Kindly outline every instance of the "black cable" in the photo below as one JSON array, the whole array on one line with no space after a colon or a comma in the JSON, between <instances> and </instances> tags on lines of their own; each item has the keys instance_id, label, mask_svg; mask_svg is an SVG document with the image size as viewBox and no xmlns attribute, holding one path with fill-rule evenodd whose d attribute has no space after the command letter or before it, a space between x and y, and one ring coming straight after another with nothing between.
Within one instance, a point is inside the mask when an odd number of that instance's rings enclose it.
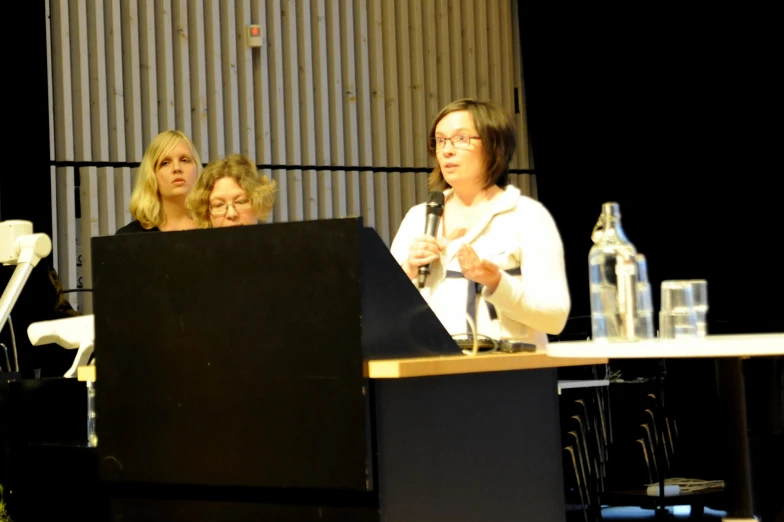
<instances>
[{"instance_id":1,"label":"black cable","mask_svg":"<svg viewBox=\"0 0 784 522\"><path fill-rule=\"evenodd\" d=\"M8 354L8 350L7 346L3 343L0 343L0 345L3 349L5 356L6 363L8 368L8 371L11 372L13 371ZM0 368L0 372L2 370L1 366Z\"/></svg>"},{"instance_id":2,"label":"black cable","mask_svg":"<svg viewBox=\"0 0 784 522\"><path fill-rule=\"evenodd\" d=\"M15 331L11 314L8 314L8 323L10 330L11 337L12 347L14 354L15 363L15 368L16 372L20 372L19 365L17 347L15 333ZM13 371L11 368L9 362L9 371Z\"/></svg>"}]
</instances>

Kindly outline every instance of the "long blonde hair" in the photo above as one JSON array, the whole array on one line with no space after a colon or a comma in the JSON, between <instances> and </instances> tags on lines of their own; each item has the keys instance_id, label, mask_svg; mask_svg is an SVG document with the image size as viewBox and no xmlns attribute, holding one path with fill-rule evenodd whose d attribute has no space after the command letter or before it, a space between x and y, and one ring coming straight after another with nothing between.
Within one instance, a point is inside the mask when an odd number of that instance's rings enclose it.
<instances>
[{"instance_id":1,"label":"long blonde hair","mask_svg":"<svg viewBox=\"0 0 784 522\"><path fill-rule=\"evenodd\" d=\"M180 142L185 142L190 149L192 157L197 167L197 180L201 173L202 167L200 158L195 147L189 138L182 132L178 130L168 130L160 133L153 139L146 149L139 168L130 201L130 211L133 219L138 220L144 229L160 227L166 220L158 191L156 172L160 165L161 159L166 157Z\"/></svg>"}]
</instances>

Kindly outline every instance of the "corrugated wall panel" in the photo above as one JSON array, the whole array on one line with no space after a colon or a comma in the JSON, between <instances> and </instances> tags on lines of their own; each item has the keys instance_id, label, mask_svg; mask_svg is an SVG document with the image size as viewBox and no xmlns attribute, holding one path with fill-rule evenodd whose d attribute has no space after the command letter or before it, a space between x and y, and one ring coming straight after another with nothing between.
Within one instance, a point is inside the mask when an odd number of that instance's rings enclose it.
<instances>
[{"instance_id":1,"label":"corrugated wall panel","mask_svg":"<svg viewBox=\"0 0 784 522\"><path fill-rule=\"evenodd\" d=\"M462 8L463 0L454 0L453 2L449 2L447 27L449 31L449 38L445 42L447 46L446 52L450 65L449 69L450 73L451 95L450 100L459 99L466 96L464 85L464 70L471 58L467 51L464 54L464 38L462 26Z\"/></svg>"},{"instance_id":2,"label":"corrugated wall panel","mask_svg":"<svg viewBox=\"0 0 784 522\"><path fill-rule=\"evenodd\" d=\"M489 29L487 15L486 3L480 0L473 6L475 23L470 26L474 28L474 47L477 77L477 82L476 91L480 99L491 99L491 83L490 66L494 49L498 41L488 40L488 33Z\"/></svg>"},{"instance_id":3,"label":"corrugated wall panel","mask_svg":"<svg viewBox=\"0 0 784 522\"><path fill-rule=\"evenodd\" d=\"M411 63L411 112L407 119L412 122L411 129L412 161L410 165L428 165L427 143L427 133L429 129L428 112L428 96L436 92L430 89L425 78L425 62L427 58L427 50L425 46L425 35L430 32L430 26L433 18L424 18L426 11L423 7L423 3L414 0L410 0L410 16L408 36L412 42ZM412 180L411 195L412 204L427 199L427 191L426 176L420 175L414 175ZM424 5L431 9L426 10L432 13L433 2L425 2ZM403 214L409 208L404 201Z\"/></svg>"},{"instance_id":4,"label":"corrugated wall panel","mask_svg":"<svg viewBox=\"0 0 784 522\"><path fill-rule=\"evenodd\" d=\"M281 0L280 19L280 32L277 41L281 48L282 71L283 91L277 102L283 106L284 122L279 139L283 139L285 150L284 156L279 159L281 163L290 163L296 165L302 165L301 145L302 141L299 131L300 121L300 102L299 84L297 70L297 39L296 16L296 4L294 0Z\"/></svg>"},{"instance_id":5,"label":"corrugated wall panel","mask_svg":"<svg viewBox=\"0 0 784 522\"><path fill-rule=\"evenodd\" d=\"M335 100L335 91L340 91L340 75L332 76L337 82L337 86L330 82L329 70L330 62L328 56L337 53L327 34L327 23L334 23L332 19L327 19L325 0L311 0L310 28L313 66L312 71L314 116L313 121L313 133L314 164L323 166L340 165L340 163L333 163L331 143L341 138L330 134L329 122L335 114L331 114L331 100ZM333 190L340 190L333 186L333 177L330 171L315 172L315 191L313 195L316 202L318 220L341 216L341 207L334 207Z\"/></svg>"},{"instance_id":6,"label":"corrugated wall panel","mask_svg":"<svg viewBox=\"0 0 784 522\"><path fill-rule=\"evenodd\" d=\"M390 79L396 89L397 110L392 113L391 118L396 121L397 139L391 140L399 145L397 162L394 166L407 167L413 165L414 133L412 101L413 96L412 92L413 88L411 78L412 54L418 54L419 49L412 49L411 43L409 12L412 6L410 2L391 2L387 3L395 6L394 23L395 45L395 55L393 59L397 62L397 74ZM405 207L406 201L415 201L415 186L413 177L408 173L402 173L398 175L390 175L389 181L390 187L390 209L389 222L393 225L399 223L408 207ZM395 108L395 104L388 104L390 108Z\"/></svg>"},{"instance_id":7,"label":"corrugated wall panel","mask_svg":"<svg viewBox=\"0 0 784 522\"><path fill-rule=\"evenodd\" d=\"M76 195L76 189L73 167L57 167L55 171L54 181L56 198L57 229L56 233L57 239L57 258L55 262L63 289L74 289L78 288L77 269L78 253L77 242ZM65 295L74 308L78 307L78 293L70 293Z\"/></svg>"},{"instance_id":8,"label":"corrugated wall panel","mask_svg":"<svg viewBox=\"0 0 784 522\"><path fill-rule=\"evenodd\" d=\"M68 8L70 40L72 92L73 96L72 101L74 118L73 123L75 161L92 160L91 141L93 131L91 127L90 106L90 96L88 40L87 34L88 30L86 8L86 2L69 2ZM94 132L100 132L96 128Z\"/></svg>"},{"instance_id":9,"label":"corrugated wall panel","mask_svg":"<svg viewBox=\"0 0 784 522\"><path fill-rule=\"evenodd\" d=\"M459 25L455 28L460 31L459 38L456 32L452 34L460 40L460 50L462 58L462 83L463 93L461 97L466 96L479 95L478 84L479 78L478 78L477 55L475 36L477 29L474 24L476 20L476 12L474 0L461 0L459 11Z\"/></svg>"},{"instance_id":10,"label":"corrugated wall panel","mask_svg":"<svg viewBox=\"0 0 784 522\"><path fill-rule=\"evenodd\" d=\"M511 40L511 45L504 46L505 49L513 49L514 60L511 53L508 54L507 62L514 72L511 82L517 90L519 105L519 112L516 116L515 120L520 136L517 152L513 161L513 168L522 169L532 169L533 165L530 152L530 143L527 137L528 135L524 98L522 62L520 58L520 41L518 28L514 25L514 30L510 31L508 25L504 24L502 28L509 32L503 36ZM500 8L505 12L511 9L511 19L518 20L517 2L512 2L511 5L504 3ZM535 191L526 193L536 197Z\"/></svg>"},{"instance_id":11,"label":"corrugated wall panel","mask_svg":"<svg viewBox=\"0 0 784 522\"><path fill-rule=\"evenodd\" d=\"M259 162L256 150L256 119L254 115L258 112L255 106L261 101L256 99L254 90L253 57L252 49L247 47L245 39L245 29L249 21L256 18L252 16L250 0L237 0L234 27L236 43L237 82L238 96L238 132L239 152L246 155L255 161Z\"/></svg>"},{"instance_id":12,"label":"corrugated wall panel","mask_svg":"<svg viewBox=\"0 0 784 522\"><path fill-rule=\"evenodd\" d=\"M52 263L55 268L58 266L59 255L58 251L59 247L59 243L58 239L59 233L59 217L57 191L57 184L56 167L51 166L49 176L50 180L51 194L50 200L52 209L52 229L53 233L51 238L52 242Z\"/></svg>"},{"instance_id":13,"label":"corrugated wall panel","mask_svg":"<svg viewBox=\"0 0 784 522\"><path fill-rule=\"evenodd\" d=\"M157 131L170 129L175 127L174 60L173 53L171 0L155 0L153 8L153 16L155 36L150 55L155 57L154 65L156 72L156 77L158 114Z\"/></svg>"},{"instance_id":14,"label":"corrugated wall panel","mask_svg":"<svg viewBox=\"0 0 784 522\"><path fill-rule=\"evenodd\" d=\"M221 31L219 0L204 0L204 10L203 14L205 65L207 91L208 151L203 153L205 162L208 158L219 158L226 155L225 142L223 91L221 52L220 29ZM198 1L192 5L196 8Z\"/></svg>"},{"instance_id":15,"label":"corrugated wall panel","mask_svg":"<svg viewBox=\"0 0 784 522\"><path fill-rule=\"evenodd\" d=\"M356 125L351 125L353 120L344 121L344 103L348 103L349 84L344 85L341 40L341 20L338 3L333 0L316 0L319 9L317 21L314 21L314 32L317 36L318 48L318 58L314 76L316 85L316 104L318 108L316 122L316 130L321 139L316 139L317 164L339 166L346 165L345 158L344 140L350 144L356 141ZM350 10L350 2L344 3Z\"/></svg>"},{"instance_id":16,"label":"corrugated wall panel","mask_svg":"<svg viewBox=\"0 0 784 522\"><path fill-rule=\"evenodd\" d=\"M136 2L121 1L122 56L123 78L123 105L125 117L125 148L127 161L139 161L148 142L145 141L142 126L141 65L141 61L139 37L139 15ZM149 117L148 113L144 114Z\"/></svg>"},{"instance_id":17,"label":"corrugated wall panel","mask_svg":"<svg viewBox=\"0 0 784 522\"><path fill-rule=\"evenodd\" d=\"M488 6L488 17L486 37L489 44L488 73L490 80L488 98L500 101L506 107L514 107L513 92L511 62L507 63L507 58L511 56L511 50L506 48L501 42L509 41L509 32L507 24L503 24L501 20L507 20L510 16L509 10L503 8L508 4L503 4L497 9L493 9Z\"/></svg>"},{"instance_id":18,"label":"corrugated wall panel","mask_svg":"<svg viewBox=\"0 0 784 522\"><path fill-rule=\"evenodd\" d=\"M450 45L450 14L446 1L438 1L434 7L435 14L433 28L428 33L430 37L426 47L434 57L429 60L429 66L428 86L436 86L436 98L429 100L428 110L429 120L437 114L440 107L441 100L451 100L456 99L452 86L451 60L452 52ZM435 60L435 68L432 67Z\"/></svg>"},{"instance_id":19,"label":"corrugated wall panel","mask_svg":"<svg viewBox=\"0 0 784 522\"><path fill-rule=\"evenodd\" d=\"M87 40L86 45L89 50L88 59L89 95L90 102L89 107L90 118L91 152L90 160L107 161L109 157L109 146L108 141L109 135L107 105L108 89L106 63L106 54L103 0L90 0L87 4Z\"/></svg>"},{"instance_id":20,"label":"corrugated wall panel","mask_svg":"<svg viewBox=\"0 0 784 522\"><path fill-rule=\"evenodd\" d=\"M125 224L130 222L131 218L129 204L132 188L132 181L135 177L135 172L139 169L123 168L119 168L114 171L115 204L116 222L117 229Z\"/></svg>"},{"instance_id":21,"label":"corrugated wall panel","mask_svg":"<svg viewBox=\"0 0 784 522\"><path fill-rule=\"evenodd\" d=\"M329 138L326 142L317 139L317 143L323 143L324 159L318 163L339 167L346 165L346 150L355 150L357 137L355 112L347 121L345 117L347 106L357 103L351 82L345 82L344 67L342 58L343 48L341 38L344 28L345 16L341 17L341 5L334 0L320 1L324 10L323 43L325 50L322 56L323 63L317 75L318 81L326 87L326 95L321 97L323 121L317 123L318 133ZM344 217L348 215L349 178L344 170L325 171L322 177L330 182L323 187L331 193L328 201L325 197L325 217ZM350 2L342 2L345 10L352 11Z\"/></svg>"},{"instance_id":22,"label":"corrugated wall panel","mask_svg":"<svg viewBox=\"0 0 784 522\"><path fill-rule=\"evenodd\" d=\"M304 165L316 165L316 147L315 143L317 139L315 126L314 75L314 68L320 56L318 47L320 43L314 36L311 20L315 14L311 12L312 6L310 0L298 0L290 3L297 6L289 12L296 20L291 26L296 36L292 35L292 43L296 43L292 50L292 83L298 83L299 96L296 102L300 108L299 114L300 118L298 135L299 139L295 140L292 135L292 141L296 141L301 151L300 163Z\"/></svg>"},{"instance_id":23,"label":"corrugated wall panel","mask_svg":"<svg viewBox=\"0 0 784 522\"><path fill-rule=\"evenodd\" d=\"M153 0L138 0L138 15L139 69L141 96L141 103L142 143L146 146L158 134L159 124L158 78L156 62L155 6Z\"/></svg>"},{"instance_id":24,"label":"corrugated wall panel","mask_svg":"<svg viewBox=\"0 0 784 522\"><path fill-rule=\"evenodd\" d=\"M299 87L300 122L299 127L299 143L302 153L300 163L304 165L316 165L316 143L317 138L315 125L316 117L316 112L314 90L322 87L314 85L314 69L319 57L318 40L314 37L312 19L316 15L310 10L314 7L309 0L296 0L296 32L297 36L296 55L296 67L293 74L298 77ZM301 179L301 193L294 197L301 197L302 203L302 219L309 220L320 218L317 191L318 184L316 171L311 169L302 170Z\"/></svg>"},{"instance_id":25,"label":"corrugated wall panel","mask_svg":"<svg viewBox=\"0 0 784 522\"><path fill-rule=\"evenodd\" d=\"M117 202L115 200L115 182L114 169L110 168L97 168L97 183L99 214L99 231L98 235L112 235L117 229ZM123 207L122 202L118 202L121 209Z\"/></svg>"},{"instance_id":26,"label":"corrugated wall panel","mask_svg":"<svg viewBox=\"0 0 784 522\"><path fill-rule=\"evenodd\" d=\"M286 170L275 169L271 171L271 178L276 182L277 194L277 198L273 209L271 222L284 222L288 221L287 216L288 216L287 193L287 185Z\"/></svg>"},{"instance_id":27,"label":"corrugated wall panel","mask_svg":"<svg viewBox=\"0 0 784 522\"><path fill-rule=\"evenodd\" d=\"M80 189L80 226L78 232L80 252L77 277L77 289L92 289L92 278L91 269L92 265L91 244L90 238L100 235L99 185L97 167L83 167L79 169ZM92 296L90 292L82 292L77 295L80 310L86 314L93 313Z\"/></svg>"},{"instance_id":28,"label":"corrugated wall panel","mask_svg":"<svg viewBox=\"0 0 784 522\"><path fill-rule=\"evenodd\" d=\"M368 2L361 0L353 0L351 13L346 13L345 41L342 48L347 70L352 73L351 78L356 107L357 149L351 149L351 156L346 158L349 165L367 166L373 165L373 142L382 138L373 133L374 126L372 116L377 95L371 88L372 81L370 36L368 32L369 20ZM366 226L375 227L374 190L372 171L361 171L356 173L357 184L349 187L357 191L348 198L355 206L350 211L350 215L362 215ZM353 45L353 60L350 50ZM349 114L354 114L351 110Z\"/></svg>"},{"instance_id":29,"label":"corrugated wall panel","mask_svg":"<svg viewBox=\"0 0 784 522\"><path fill-rule=\"evenodd\" d=\"M431 164L425 141L433 117L447 102L468 96L494 100L513 114L520 131L520 146L512 168L525 169L531 166L526 130L516 4L511 0L141 0L132 3L120 0L48 0L52 138L54 163L75 160L85 167L97 167L97 181L81 191L87 205L99 202L99 234L110 233L130 220L126 201L130 194L131 171L141 160L144 148L159 131L175 127L191 135L204 163L238 152L251 156L278 185L278 197L270 222L360 215L389 243L407 209L427 198L427 172ZM58 241L70 238L67 228L76 215L57 207ZM247 48L244 29L253 23L261 25L263 47ZM513 174L512 180L525 191L535 192L535 181L529 174ZM59 169L53 179L58 202L68 202L59 189L65 190ZM60 263L72 263L67 244L62 244Z\"/></svg>"},{"instance_id":30,"label":"corrugated wall panel","mask_svg":"<svg viewBox=\"0 0 784 522\"><path fill-rule=\"evenodd\" d=\"M194 138L192 119L197 116L191 111L195 106L191 100L192 88L191 81L190 52L189 42L192 37L188 21L189 13L187 0L171 0L171 15L173 42L172 55L173 95L174 123L172 127L182 131Z\"/></svg>"},{"instance_id":31,"label":"corrugated wall panel","mask_svg":"<svg viewBox=\"0 0 784 522\"><path fill-rule=\"evenodd\" d=\"M54 131L54 145L53 152L55 160L67 161L74 159L73 101L71 78L70 36L69 29L68 0L52 0L48 3L51 15L51 50L50 60L53 103L53 120L50 125Z\"/></svg>"},{"instance_id":32,"label":"corrugated wall panel","mask_svg":"<svg viewBox=\"0 0 784 522\"><path fill-rule=\"evenodd\" d=\"M284 96L285 90L284 79L282 38L283 34L280 0L269 0L265 2L266 8L266 33L265 45L267 49L268 69L261 74L268 75L269 89L269 105L270 111L269 120L270 147L269 152L264 155L265 160L272 164L279 165L284 163L286 156L286 112L283 105L285 100ZM283 188L279 183L279 188L282 194ZM276 216L280 217L280 213L276 211Z\"/></svg>"},{"instance_id":33,"label":"corrugated wall panel","mask_svg":"<svg viewBox=\"0 0 784 522\"><path fill-rule=\"evenodd\" d=\"M49 158L50 162L54 160L56 156L55 145L55 128L53 124L54 118L54 104L53 81L54 76L52 60L54 56L52 41L53 34L51 8L50 3L46 1L45 10L46 19L45 23L46 33L46 46L48 59L47 62L47 75L49 79L47 87L49 130Z\"/></svg>"},{"instance_id":34,"label":"corrugated wall panel","mask_svg":"<svg viewBox=\"0 0 784 522\"><path fill-rule=\"evenodd\" d=\"M268 42L269 31L267 23L267 15L264 3L260 0L252 0L250 8L251 16L249 21L253 24L258 24L264 28L262 34L262 47L252 54L252 75L250 79L252 83L254 100L255 155L256 161L261 164L267 164L272 163L271 154L272 146L270 129L273 122L270 95L275 86L269 75L269 52L270 46Z\"/></svg>"},{"instance_id":35,"label":"corrugated wall panel","mask_svg":"<svg viewBox=\"0 0 784 522\"><path fill-rule=\"evenodd\" d=\"M222 92L224 143L225 154L241 152L240 137L240 129L239 104L242 103L252 109L252 100L239 100L238 91L237 65L238 55L234 0L219 1L220 45L221 53L219 57L221 65L220 69L216 68L216 73L220 72L220 84ZM216 19L212 19L214 24Z\"/></svg>"},{"instance_id":36,"label":"corrugated wall panel","mask_svg":"<svg viewBox=\"0 0 784 522\"><path fill-rule=\"evenodd\" d=\"M209 109L206 70L207 66L206 62L204 42L198 35L205 35L203 10L198 3L182 0L184 6L187 10L188 28L188 46L190 75L188 79L190 84L190 99L191 103L190 112L192 116L191 123L191 138L201 157L202 161L206 161L209 157L209 126L208 119Z\"/></svg>"},{"instance_id":37,"label":"corrugated wall panel","mask_svg":"<svg viewBox=\"0 0 784 522\"><path fill-rule=\"evenodd\" d=\"M106 92L109 160L115 162L125 161L127 152L125 140L126 128L124 106L123 57L121 24L122 16L120 5L120 0L104 0L105 33L104 38L106 65Z\"/></svg>"}]
</instances>

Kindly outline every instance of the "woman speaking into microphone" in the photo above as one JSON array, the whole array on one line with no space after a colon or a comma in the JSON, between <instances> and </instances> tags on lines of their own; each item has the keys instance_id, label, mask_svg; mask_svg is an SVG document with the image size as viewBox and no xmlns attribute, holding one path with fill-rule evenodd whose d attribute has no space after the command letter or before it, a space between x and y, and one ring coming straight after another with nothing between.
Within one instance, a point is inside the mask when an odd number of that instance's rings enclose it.
<instances>
[{"instance_id":1,"label":"woman speaking into microphone","mask_svg":"<svg viewBox=\"0 0 784 522\"><path fill-rule=\"evenodd\" d=\"M429 179L429 190L443 192L443 210L433 235L433 201L414 206L405 216L391 246L391 252L411 280L421 286L420 291L448 332L454 336L476 333L494 340L530 344L543 351L549 334L557 334L563 329L570 309L570 300L565 272L562 241L553 219L542 204L521 194L516 187L509 185L508 168L518 142L514 124L502 109L492 103L462 98L444 107L436 117L429 132L428 147L436 162Z\"/></svg>"}]
</instances>

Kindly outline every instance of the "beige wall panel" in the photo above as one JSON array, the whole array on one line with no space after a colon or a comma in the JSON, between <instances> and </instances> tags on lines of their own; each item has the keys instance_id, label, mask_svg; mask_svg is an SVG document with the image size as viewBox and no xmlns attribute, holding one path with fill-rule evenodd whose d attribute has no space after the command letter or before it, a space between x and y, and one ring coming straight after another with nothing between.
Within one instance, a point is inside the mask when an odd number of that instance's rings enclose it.
<instances>
[{"instance_id":1,"label":"beige wall panel","mask_svg":"<svg viewBox=\"0 0 784 522\"><path fill-rule=\"evenodd\" d=\"M450 101L467 96L493 100L512 114L521 135L513 169L532 169L527 135L516 1L506 0L47 0L47 40L50 68L49 86L55 258L70 285L77 257L74 185L79 182L79 197L98 222L80 225L81 234L111 234L131 220L128 207L133 176L148 142L163 129L178 128L191 136L204 163L232 153L246 153L279 185L270 223L360 215L389 243L408 209L427 198L427 172L433 165L425 142L435 114ZM262 47L249 48L244 37L249 24L261 25ZM528 174L513 174L513 184L535 196L535 178ZM74 181L74 167L81 175Z\"/></svg>"}]
</instances>

